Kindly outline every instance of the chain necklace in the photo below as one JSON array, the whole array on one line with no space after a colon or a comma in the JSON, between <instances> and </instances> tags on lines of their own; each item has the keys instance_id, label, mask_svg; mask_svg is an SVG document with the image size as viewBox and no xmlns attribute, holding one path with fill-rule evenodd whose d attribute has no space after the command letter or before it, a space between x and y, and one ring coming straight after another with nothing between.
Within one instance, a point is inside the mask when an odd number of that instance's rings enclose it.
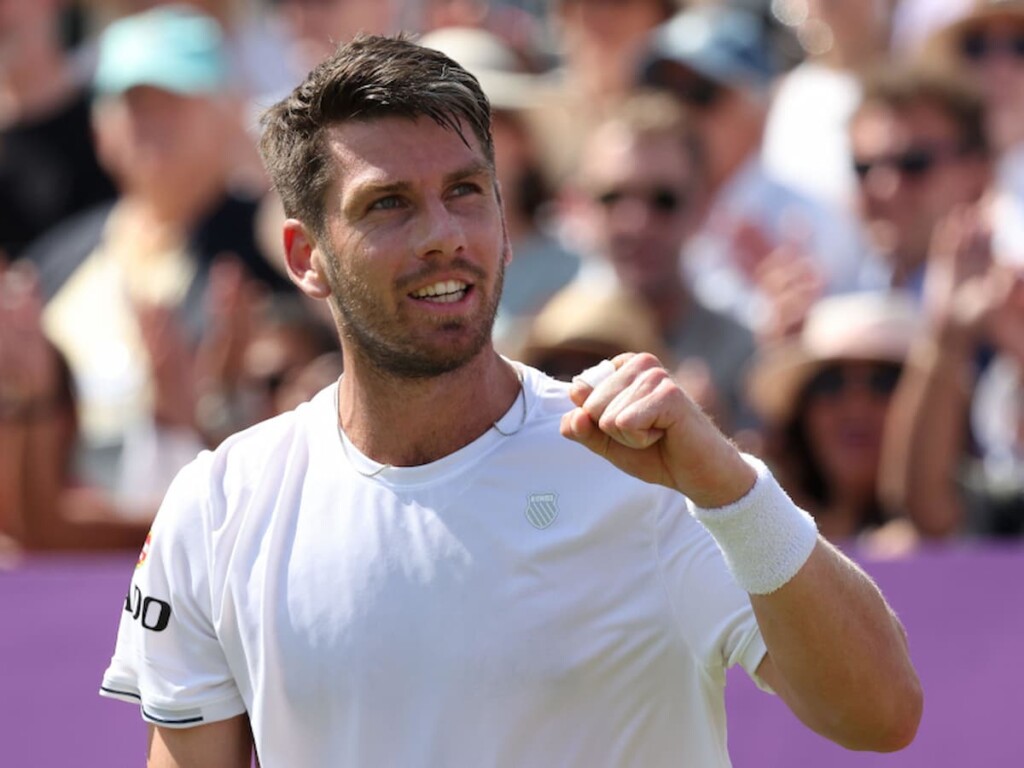
<instances>
[{"instance_id":1,"label":"chain necklace","mask_svg":"<svg viewBox=\"0 0 1024 768\"><path fill-rule=\"evenodd\" d=\"M348 441L342 429L340 411L340 389L341 377L339 377L335 390L334 401L336 420L336 426L339 439L345 457L352 469L358 474L366 478L374 478L394 466L390 463L386 463L369 472L362 471L352 459L347 448ZM519 366L514 366L520 390L516 400L521 400L521 414L519 422L513 430L505 432L498 424L501 418L492 423L490 427L503 437L510 437L518 433L524 427L528 414L528 406L524 383L524 378L522 370Z\"/></svg>"}]
</instances>

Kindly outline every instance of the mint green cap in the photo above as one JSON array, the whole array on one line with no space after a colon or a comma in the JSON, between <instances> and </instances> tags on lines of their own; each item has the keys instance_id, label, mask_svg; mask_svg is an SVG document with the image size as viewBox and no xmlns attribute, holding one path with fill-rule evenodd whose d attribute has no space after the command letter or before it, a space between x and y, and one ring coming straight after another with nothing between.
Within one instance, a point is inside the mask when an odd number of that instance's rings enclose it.
<instances>
[{"instance_id":1,"label":"mint green cap","mask_svg":"<svg viewBox=\"0 0 1024 768\"><path fill-rule=\"evenodd\" d=\"M147 11L122 18L109 25L99 39L99 58L94 80L95 89L100 93L119 94L137 86L150 86L184 95L208 94L220 90L226 82L228 69L222 32L217 20L186 5L161 5Z\"/></svg>"}]
</instances>

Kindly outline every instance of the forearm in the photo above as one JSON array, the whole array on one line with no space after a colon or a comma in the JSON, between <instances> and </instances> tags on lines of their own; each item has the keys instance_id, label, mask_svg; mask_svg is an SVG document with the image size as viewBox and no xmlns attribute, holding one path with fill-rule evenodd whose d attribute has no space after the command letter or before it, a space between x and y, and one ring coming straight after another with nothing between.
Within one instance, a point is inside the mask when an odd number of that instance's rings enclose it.
<instances>
[{"instance_id":1,"label":"forearm","mask_svg":"<svg viewBox=\"0 0 1024 768\"><path fill-rule=\"evenodd\" d=\"M63 421L63 412L55 407L21 423L18 459L15 481L17 505L12 507L16 516L17 528L12 534L28 550L45 550L138 549L142 544L149 526L149 520L123 519L107 494L89 489L73 487L69 480L67 463L69 431Z\"/></svg>"},{"instance_id":2,"label":"forearm","mask_svg":"<svg viewBox=\"0 0 1024 768\"><path fill-rule=\"evenodd\" d=\"M919 717L920 693L899 624L874 585L863 572L819 536L812 519L789 500L761 462L751 461L759 480L747 494L724 507L695 509L695 514L715 538L739 586L749 593L769 653L759 671L763 680L776 690L800 719L817 732L850 748L886 751L902 747L912 738Z\"/></svg>"},{"instance_id":3,"label":"forearm","mask_svg":"<svg viewBox=\"0 0 1024 768\"><path fill-rule=\"evenodd\" d=\"M25 490L25 458L27 438L27 425L19 419L0 416L0 532L17 541L22 542L25 536L24 523Z\"/></svg>"},{"instance_id":4,"label":"forearm","mask_svg":"<svg viewBox=\"0 0 1024 768\"><path fill-rule=\"evenodd\" d=\"M959 463L965 449L972 380L971 346L950 338L936 336L923 341L912 352L900 387L894 396L883 446L883 495L890 507L905 512L924 535L945 536L956 532L962 526L964 510L955 481Z\"/></svg>"},{"instance_id":5,"label":"forearm","mask_svg":"<svg viewBox=\"0 0 1024 768\"><path fill-rule=\"evenodd\" d=\"M850 749L888 751L903 748L912 740L921 716L922 698L919 682L910 661L903 629L876 587L862 571L821 538L811 556L793 579L770 595L751 595L751 601L768 649L768 658L759 672L801 720L818 733Z\"/></svg>"},{"instance_id":6,"label":"forearm","mask_svg":"<svg viewBox=\"0 0 1024 768\"><path fill-rule=\"evenodd\" d=\"M59 465L64 454L56 427L58 408L53 397L39 397L15 402L7 400L0 403L0 530L23 544L31 546L30 542L40 525L45 525L46 516L54 514L61 484Z\"/></svg>"}]
</instances>

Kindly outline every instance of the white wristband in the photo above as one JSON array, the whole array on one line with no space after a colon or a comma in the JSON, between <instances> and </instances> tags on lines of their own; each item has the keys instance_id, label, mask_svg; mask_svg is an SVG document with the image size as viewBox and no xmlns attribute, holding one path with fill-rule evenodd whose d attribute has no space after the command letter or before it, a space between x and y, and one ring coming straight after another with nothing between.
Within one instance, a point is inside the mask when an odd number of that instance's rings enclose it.
<instances>
[{"instance_id":1,"label":"white wristband","mask_svg":"<svg viewBox=\"0 0 1024 768\"><path fill-rule=\"evenodd\" d=\"M751 594L770 594L793 578L807 560L815 546L818 534L815 522L809 514L795 505L762 461L745 454L744 458L757 472L757 482L743 498L723 507L706 509L691 505L692 513L710 532L723 554L727 565L741 588Z\"/></svg>"}]
</instances>

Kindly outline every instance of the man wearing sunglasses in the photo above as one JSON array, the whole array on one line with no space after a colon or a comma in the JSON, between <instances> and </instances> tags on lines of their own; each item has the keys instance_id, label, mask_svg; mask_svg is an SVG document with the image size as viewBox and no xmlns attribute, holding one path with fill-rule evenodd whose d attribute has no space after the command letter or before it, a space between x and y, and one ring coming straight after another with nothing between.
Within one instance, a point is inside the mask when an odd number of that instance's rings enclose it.
<instances>
[{"instance_id":1,"label":"man wearing sunglasses","mask_svg":"<svg viewBox=\"0 0 1024 768\"><path fill-rule=\"evenodd\" d=\"M936 228L955 208L978 202L991 180L990 157L985 130L985 110L980 96L970 85L942 72L889 65L863 78L863 97L850 123L851 163L856 178L860 213L875 247L887 266L889 285L920 294L926 260L935 237Z\"/></svg>"},{"instance_id":2,"label":"man wearing sunglasses","mask_svg":"<svg viewBox=\"0 0 1024 768\"><path fill-rule=\"evenodd\" d=\"M994 251L1002 258L1024 264L1024 0L975 0L967 11L933 36L927 50L930 55L960 71L977 84L983 96L987 112L986 123L995 156L995 179L990 218L992 222Z\"/></svg>"},{"instance_id":3,"label":"man wearing sunglasses","mask_svg":"<svg viewBox=\"0 0 1024 768\"><path fill-rule=\"evenodd\" d=\"M617 282L636 295L651 309L666 348L689 374L690 393L727 429L742 425L745 420L740 389L744 370L755 349L751 332L726 314L711 310L693 294L680 268L679 254L698 224L708 191L702 151L687 113L668 94L650 92L634 96L609 115L583 145L574 211L588 251L597 256L600 263L610 266Z\"/></svg>"},{"instance_id":4,"label":"man wearing sunglasses","mask_svg":"<svg viewBox=\"0 0 1024 768\"><path fill-rule=\"evenodd\" d=\"M683 261L695 292L710 306L731 314L757 332L770 332L780 311L765 274L767 268L784 249L825 293L845 291L864 286L863 240L853 217L799 192L779 180L763 163L762 148L772 86L785 67L763 20L756 14L719 4L704 4L685 10L655 31L640 63L639 78L644 85L666 90L680 100L692 113L705 158L709 193L708 207L700 227L688 243Z\"/></svg>"}]
</instances>

